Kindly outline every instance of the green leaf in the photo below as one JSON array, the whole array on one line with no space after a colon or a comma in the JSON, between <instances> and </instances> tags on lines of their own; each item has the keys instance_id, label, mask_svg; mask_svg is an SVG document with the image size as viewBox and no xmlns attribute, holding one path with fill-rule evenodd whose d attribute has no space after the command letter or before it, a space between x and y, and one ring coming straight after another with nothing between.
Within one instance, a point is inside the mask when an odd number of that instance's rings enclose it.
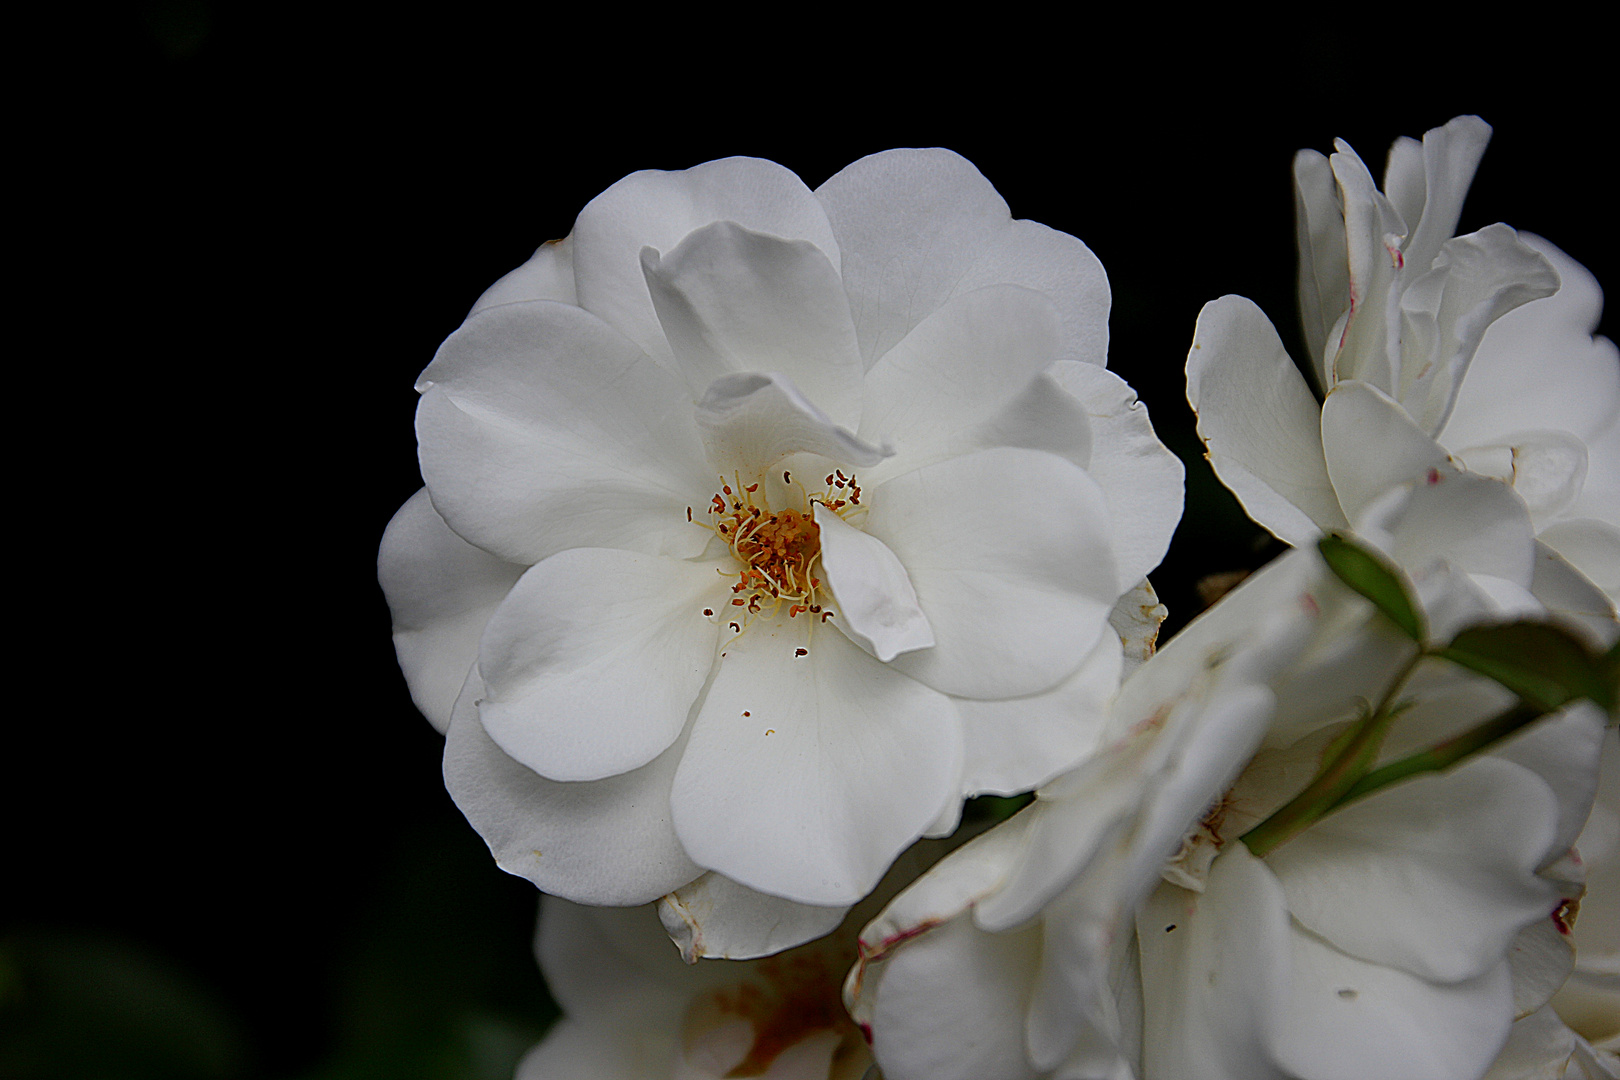
<instances>
[{"instance_id":1,"label":"green leaf","mask_svg":"<svg viewBox=\"0 0 1620 1080\"><path fill-rule=\"evenodd\" d=\"M1405 586L1404 577L1399 570L1388 564L1380 553L1346 536L1334 533L1323 537L1318 543L1318 548L1326 564L1343 583L1370 601L1411 639L1421 644L1425 641L1425 628L1420 610Z\"/></svg>"},{"instance_id":2,"label":"green leaf","mask_svg":"<svg viewBox=\"0 0 1620 1080\"><path fill-rule=\"evenodd\" d=\"M1438 655L1492 678L1541 712L1549 712L1579 698L1589 698L1611 713L1616 707L1616 681L1613 668L1607 657L1594 652L1568 631L1551 623L1523 620L1510 623L1469 627L1458 634Z\"/></svg>"}]
</instances>

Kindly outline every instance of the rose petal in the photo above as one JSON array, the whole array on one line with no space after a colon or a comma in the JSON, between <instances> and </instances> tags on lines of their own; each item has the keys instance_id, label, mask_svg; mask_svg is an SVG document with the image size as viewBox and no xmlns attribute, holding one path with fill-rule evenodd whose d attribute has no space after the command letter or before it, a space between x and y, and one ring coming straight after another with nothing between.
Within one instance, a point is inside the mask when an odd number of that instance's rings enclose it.
<instances>
[{"instance_id":1,"label":"rose petal","mask_svg":"<svg viewBox=\"0 0 1620 1080\"><path fill-rule=\"evenodd\" d=\"M487 732L508 755L551 780L590 781L630 771L650 762L678 737L714 663L728 593L719 566L608 549L575 548L553 556L526 572L488 623L479 654L486 689L478 714Z\"/></svg>"},{"instance_id":2,"label":"rose petal","mask_svg":"<svg viewBox=\"0 0 1620 1080\"><path fill-rule=\"evenodd\" d=\"M872 1037L873 1053L888 1080L1036 1080L1025 1053L1024 1021L1032 976L1039 961L1040 935L1038 928L995 935L977 929L968 918L956 918L911 939L868 970L862 1013Z\"/></svg>"},{"instance_id":3,"label":"rose petal","mask_svg":"<svg viewBox=\"0 0 1620 1080\"><path fill-rule=\"evenodd\" d=\"M1547 857L1557 826L1558 805L1546 782L1522 766L1485 756L1449 773L1420 775L1334 812L1270 854L1266 861L1281 883L1294 919L1344 952L1436 982L1453 983L1481 977L1500 964L1516 934L1558 904L1557 888L1535 875Z\"/></svg>"},{"instance_id":4,"label":"rose petal","mask_svg":"<svg viewBox=\"0 0 1620 1080\"><path fill-rule=\"evenodd\" d=\"M842 274L868 368L930 315L957 296L988 284L1011 283L1040 292L1055 304L1062 330L1056 357L1098 364L1105 364L1110 297L1106 276L1096 257L1078 239L1030 221L1012 220L1005 202L972 164L951 151L940 149L899 149L865 157L839 172L815 191L828 213L843 253Z\"/></svg>"},{"instance_id":5,"label":"rose petal","mask_svg":"<svg viewBox=\"0 0 1620 1080\"><path fill-rule=\"evenodd\" d=\"M1324 457L1318 408L1303 379L1285 352L1275 329L1256 305L1241 297L1229 296L1206 305L1200 313L1187 363L1187 391L1211 464L1224 484L1236 494L1251 517L1283 540L1296 546L1311 541L1322 530L1346 526Z\"/></svg>"},{"instance_id":6,"label":"rose petal","mask_svg":"<svg viewBox=\"0 0 1620 1080\"><path fill-rule=\"evenodd\" d=\"M1143 1063L1145 1074L1159 1080L1283 1080L1285 1074L1272 1062L1267 1043L1274 1016L1283 1009L1288 987L1290 933L1282 893L1274 878L1240 845L1232 845L1211 867L1206 891L1200 895L1163 882L1138 909L1136 920L1144 997Z\"/></svg>"},{"instance_id":7,"label":"rose petal","mask_svg":"<svg viewBox=\"0 0 1620 1080\"><path fill-rule=\"evenodd\" d=\"M996 699L1045 692L1074 673L1106 627L1107 616L1119 594L1107 508L1097 487L1082 470L1054 455L1003 447L950 459L895 478L870 492L865 531L883 541L904 565L934 632L936 647L895 658L894 666L937 689L961 697Z\"/></svg>"},{"instance_id":8,"label":"rose petal","mask_svg":"<svg viewBox=\"0 0 1620 1080\"><path fill-rule=\"evenodd\" d=\"M1401 335L1398 390L1393 395L1426 433L1437 433L1446 425L1459 384L1491 322L1524 303L1552 294L1558 287L1558 277L1543 257L1520 241L1510 227L1498 223L1472 234L1447 240L1431 268L1405 287L1400 300Z\"/></svg>"},{"instance_id":9,"label":"rose petal","mask_svg":"<svg viewBox=\"0 0 1620 1080\"><path fill-rule=\"evenodd\" d=\"M484 690L475 666L456 705L445 747L444 776L449 794L489 846L501 869L530 881L543 890L584 904L625 905L649 903L701 874L704 870L689 860L676 837L669 812L671 784L685 744L681 739L647 766L600 781L566 783L547 780L503 753L478 722L476 702Z\"/></svg>"},{"instance_id":10,"label":"rose petal","mask_svg":"<svg viewBox=\"0 0 1620 1080\"><path fill-rule=\"evenodd\" d=\"M1090 420L1091 452L1085 467L1103 494L1115 539L1119 590L1128 591L1159 565L1182 514L1184 466L1156 436L1146 409L1129 385L1113 373L1095 365L1060 363L1051 366L1048 375L1080 404Z\"/></svg>"},{"instance_id":11,"label":"rose petal","mask_svg":"<svg viewBox=\"0 0 1620 1080\"><path fill-rule=\"evenodd\" d=\"M1319 389L1324 390L1332 385L1329 363L1338 346L1335 340L1329 348L1330 334L1350 300L1344 219L1328 158L1315 150L1301 150L1295 156L1293 166L1296 200L1296 235L1299 269L1298 296L1310 362Z\"/></svg>"},{"instance_id":12,"label":"rose petal","mask_svg":"<svg viewBox=\"0 0 1620 1080\"><path fill-rule=\"evenodd\" d=\"M829 587L838 603L836 626L881 661L888 662L901 653L932 647L936 641L903 565L882 541L849 525L819 502L814 508L814 519L820 530L822 563Z\"/></svg>"},{"instance_id":13,"label":"rose petal","mask_svg":"<svg viewBox=\"0 0 1620 1080\"><path fill-rule=\"evenodd\" d=\"M830 628L811 638L803 620L759 618L725 647L724 657L696 720L674 785L674 813L681 841L697 862L753 889L820 907L853 903L868 893L898 852L922 833L957 792L961 766L960 722L950 699L880 664Z\"/></svg>"},{"instance_id":14,"label":"rose petal","mask_svg":"<svg viewBox=\"0 0 1620 1080\"><path fill-rule=\"evenodd\" d=\"M1328 395L1321 412L1321 441L1332 486L1347 521L1358 522L1371 502L1395 486L1457 471L1443 449L1417 427L1401 407L1382 391L1364 382L1342 380Z\"/></svg>"},{"instance_id":15,"label":"rose petal","mask_svg":"<svg viewBox=\"0 0 1620 1080\"><path fill-rule=\"evenodd\" d=\"M459 538L439 517L423 487L405 503L390 522L379 549L378 575L392 615L394 647L415 704L442 734L448 728L452 707L477 656L478 642L487 621L526 568L501 560Z\"/></svg>"},{"instance_id":16,"label":"rose petal","mask_svg":"<svg viewBox=\"0 0 1620 1080\"><path fill-rule=\"evenodd\" d=\"M739 373L721 376L708 388L697 407L696 416L712 467L726 480L736 477L759 479L790 454L806 452L829 458L843 465L866 466L877 463L893 451L866 444L832 422L787 379L777 374Z\"/></svg>"},{"instance_id":17,"label":"rose petal","mask_svg":"<svg viewBox=\"0 0 1620 1080\"><path fill-rule=\"evenodd\" d=\"M1060 327L1050 301L1034 291L1013 285L992 285L958 296L930 315L882 357L867 374L860 436L870 442L894 442L898 456L880 471L869 474L869 483L972 449L975 429L1005 408L1055 359Z\"/></svg>"},{"instance_id":18,"label":"rose petal","mask_svg":"<svg viewBox=\"0 0 1620 1080\"><path fill-rule=\"evenodd\" d=\"M1272 1031L1272 1054L1289 1075L1309 1076L1314 1080L1366 1080L1368 1076L1422 1078L1426 1080L1474 1080L1489 1064L1507 1036L1512 1017L1512 981L1505 961L1468 982L1437 985L1398 969L1354 959L1293 926L1288 945L1289 976Z\"/></svg>"},{"instance_id":19,"label":"rose petal","mask_svg":"<svg viewBox=\"0 0 1620 1080\"><path fill-rule=\"evenodd\" d=\"M799 904L752 890L712 871L662 897L658 907L661 923L687 963L695 963L700 957L742 960L771 955L828 934L837 928L850 908L843 906L828 907Z\"/></svg>"},{"instance_id":20,"label":"rose petal","mask_svg":"<svg viewBox=\"0 0 1620 1080\"><path fill-rule=\"evenodd\" d=\"M703 549L708 536L687 523L685 509L713 483L690 414L669 404L686 398L680 383L603 323L575 307L544 301L496 306L472 317L446 341L419 381L418 436L423 474L439 514L464 538L505 559L530 565L569 547L604 546L691 558Z\"/></svg>"},{"instance_id":21,"label":"rose petal","mask_svg":"<svg viewBox=\"0 0 1620 1080\"><path fill-rule=\"evenodd\" d=\"M809 240L790 241L748 230L733 222L721 221L695 231L662 255L650 246L641 252L642 268L662 327L695 400L720 375L744 371L781 373L838 424L854 428L860 421L863 366L839 276L825 253Z\"/></svg>"},{"instance_id":22,"label":"rose petal","mask_svg":"<svg viewBox=\"0 0 1620 1080\"><path fill-rule=\"evenodd\" d=\"M1034 789L1075 766L1097 749L1108 722L1108 705L1118 688L1124 658L1118 636L1106 632L1077 671L1052 691L1028 697L986 701L962 698L957 703L964 727L966 769L963 778L963 796L983 794L1011 795Z\"/></svg>"},{"instance_id":23,"label":"rose petal","mask_svg":"<svg viewBox=\"0 0 1620 1080\"><path fill-rule=\"evenodd\" d=\"M1468 189L1491 136L1491 127L1478 117L1469 115L1456 117L1444 125L1426 132L1421 143L1422 166L1419 175L1423 186L1414 208L1410 196L1403 201L1392 188L1392 180L1397 190L1401 185L1395 176L1395 150L1391 154L1391 169L1386 174L1385 188L1397 204L1412 230L1402 252L1409 266L1426 267L1432 264L1445 243L1454 236Z\"/></svg>"},{"instance_id":24,"label":"rose petal","mask_svg":"<svg viewBox=\"0 0 1620 1080\"><path fill-rule=\"evenodd\" d=\"M551 300L572 305L576 304L572 252L572 236L544 243L527 262L505 275L480 296L469 313L469 317L490 307L533 300Z\"/></svg>"},{"instance_id":25,"label":"rose petal","mask_svg":"<svg viewBox=\"0 0 1620 1080\"><path fill-rule=\"evenodd\" d=\"M756 232L791 240L806 240L819 247L837 270L840 251L821 205L793 172L773 162L754 158L734 157L709 162L683 171L640 171L623 178L587 204L577 218L573 234L575 272L579 304L611 324L649 355L673 366L673 356L647 290L639 258L645 246L668 252L690 233L718 221L730 221Z\"/></svg>"}]
</instances>

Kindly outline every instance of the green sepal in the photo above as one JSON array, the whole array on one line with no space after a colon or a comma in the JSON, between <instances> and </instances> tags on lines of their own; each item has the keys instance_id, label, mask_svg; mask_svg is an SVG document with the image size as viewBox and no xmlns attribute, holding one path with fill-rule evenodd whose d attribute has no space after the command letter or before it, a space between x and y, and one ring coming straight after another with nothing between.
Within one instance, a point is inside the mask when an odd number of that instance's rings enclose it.
<instances>
[{"instance_id":1,"label":"green sepal","mask_svg":"<svg viewBox=\"0 0 1620 1080\"><path fill-rule=\"evenodd\" d=\"M1329 568L1344 584L1370 601L1411 639L1421 645L1425 640L1425 627L1421 611L1408 590L1402 573L1387 562L1382 555L1369 547L1342 534L1330 533L1318 541L1318 549Z\"/></svg>"},{"instance_id":2,"label":"green sepal","mask_svg":"<svg viewBox=\"0 0 1620 1080\"><path fill-rule=\"evenodd\" d=\"M1514 622L1470 627L1457 634L1450 643L1436 654L1491 678L1519 696L1527 704L1543 713L1555 710L1576 699L1589 698L1610 713L1615 712L1617 692L1613 649L1609 656L1595 653L1566 629L1552 623L1524 620Z\"/></svg>"}]
</instances>

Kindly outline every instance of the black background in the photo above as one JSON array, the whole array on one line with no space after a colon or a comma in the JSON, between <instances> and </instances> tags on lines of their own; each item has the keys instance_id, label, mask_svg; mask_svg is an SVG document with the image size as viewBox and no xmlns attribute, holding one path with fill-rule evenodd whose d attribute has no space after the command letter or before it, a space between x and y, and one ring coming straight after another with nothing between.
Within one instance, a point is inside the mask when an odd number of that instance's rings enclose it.
<instances>
[{"instance_id":1,"label":"black background","mask_svg":"<svg viewBox=\"0 0 1620 1080\"><path fill-rule=\"evenodd\" d=\"M1476 111L1497 127L1461 228L1502 220L1548 237L1613 282L1612 103L1595 92L1609 62L1558 28L1385 28L1382 40L1351 40L1343 26L1292 24L1260 51L1252 27L1210 24L1076 32L1025 22L932 26L879 36L861 15L794 11L786 30L719 20L648 25L626 11L402 17L352 6L256 8L180 0L97 12L18 36L30 90L20 105L14 236L24 272L13 293L13 499L16 704L6 759L0 937L0 1076L499 1076L550 1015L528 948L535 893L499 872L442 791L439 736L414 711L394 663L375 547L392 512L417 488L411 382L481 291L547 239L565 235L583 203L626 173L745 153L778 160L814 186L860 155L899 145L946 145L973 160L1021 216L1079 235L1101 257L1115 290L1110 366L1135 385L1167 443L1189 460L1189 516L1157 581L1177 625L1194 611L1198 575L1256 565L1274 553L1199 461L1180 374L1199 305L1233 291L1270 312L1294 352L1291 154L1345 136L1378 173L1389 141Z\"/></svg>"}]
</instances>

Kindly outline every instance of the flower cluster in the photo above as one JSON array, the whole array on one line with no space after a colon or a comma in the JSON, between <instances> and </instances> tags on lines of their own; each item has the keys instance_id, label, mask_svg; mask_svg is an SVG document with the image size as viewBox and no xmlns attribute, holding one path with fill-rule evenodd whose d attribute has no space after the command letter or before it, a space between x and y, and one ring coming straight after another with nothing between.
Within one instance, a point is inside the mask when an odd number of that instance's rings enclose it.
<instances>
[{"instance_id":1,"label":"flower cluster","mask_svg":"<svg viewBox=\"0 0 1620 1080\"><path fill-rule=\"evenodd\" d=\"M1109 286L1096 259L1076 238L1018 219L972 165L948 151L896 150L859 160L813 191L775 164L740 158L624 178L585 207L572 230L490 289L421 375L417 426L424 485L388 526L378 566L412 698L446 736L445 782L502 867L547 892L536 949L565 1017L518 1069L521 1080L766 1077L782 1080L1253 1080L1259 1078L1462 1080L1619 1076L1620 764L1613 725L1620 668L1620 355L1593 332L1602 297L1590 275L1550 243L1501 225L1453 236L1489 128L1467 116L1392 149L1382 191L1350 147L1296 158L1303 311L1315 396L1257 306L1233 296L1205 306L1187 362L1187 388L1212 465L1257 522L1296 548L1244 582L1156 651L1164 611L1148 584L1181 514L1181 469L1106 359Z\"/></svg>"}]
</instances>

